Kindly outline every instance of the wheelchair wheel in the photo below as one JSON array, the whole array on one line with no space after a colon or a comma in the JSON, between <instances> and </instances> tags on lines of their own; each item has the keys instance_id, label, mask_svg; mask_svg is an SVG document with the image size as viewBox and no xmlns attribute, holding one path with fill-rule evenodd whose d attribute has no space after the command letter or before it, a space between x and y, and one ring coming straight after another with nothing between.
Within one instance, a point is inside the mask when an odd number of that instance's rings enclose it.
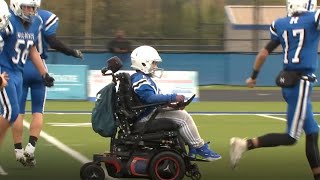
<instances>
[{"instance_id":1,"label":"wheelchair wheel","mask_svg":"<svg viewBox=\"0 0 320 180\"><path fill-rule=\"evenodd\" d=\"M83 172L83 176L85 180L103 180L105 179L105 175L103 169L99 165L93 164L91 164L86 167L85 167Z\"/></svg>"},{"instance_id":2,"label":"wheelchair wheel","mask_svg":"<svg viewBox=\"0 0 320 180\"><path fill-rule=\"evenodd\" d=\"M188 165L190 166L186 168L186 174L185 174L186 176L191 178L193 180L200 180L201 178L201 174L197 165L198 164L190 164L192 165Z\"/></svg>"},{"instance_id":3,"label":"wheelchair wheel","mask_svg":"<svg viewBox=\"0 0 320 180\"><path fill-rule=\"evenodd\" d=\"M95 163L91 162L90 162L83 164L81 168L80 169L80 176L81 180L85 180L85 170L89 165L93 165Z\"/></svg>"},{"instance_id":4,"label":"wheelchair wheel","mask_svg":"<svg viewBox=\"0 0 320 180\"><path fill-rule=\"evenodd\" d=\"M149 165L149 175L151 179L156 180L179 180L183 179L185 172L185 165L184 161L181 156L176 153L169 151L164 151L155 155L152 159Z\"/></svg>"},{"instance_id":5,"label":"wheelchair wheel","mask_svg":"<svg viewBox=\"0 0 320 180\"><path fill-rule=\"evenodd\" d=\"M111 164L105 163L106 170L108 171L108 175L115 178L117 173L117 170L115 166Z\"/></svg>"}]
</instances>

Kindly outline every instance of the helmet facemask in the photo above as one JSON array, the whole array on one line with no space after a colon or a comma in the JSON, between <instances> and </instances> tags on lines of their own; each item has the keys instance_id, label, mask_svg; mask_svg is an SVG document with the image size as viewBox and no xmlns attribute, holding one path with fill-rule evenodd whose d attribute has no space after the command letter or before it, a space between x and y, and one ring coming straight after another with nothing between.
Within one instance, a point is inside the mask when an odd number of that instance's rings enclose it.
<instances>
[{"instance_id":1,"label":"helmet facemask","mask_svg":"<svg viewBox=\"0 0 320 180\"><path fill-rule=\"evenodd\" d=\"M35 16L37 13L37 7L35 6L23 5L22 3L21 8L22 12L22 16L20 16L22 19L28 22L31 22L32 20L32 16ZM33 8L33 11L27 12L29 11L24 10L25 7L25 9L29 8Z\"/></svg>"},{"instance_id":2,"label":"helmet facemask","mask_svg":"<svg viewBox=\"0 0 320 180\"><path fill-rule=\"evenodd\" d=\"M9 12L7 4L4 1L0 0L0 30L2 30L6 28L8 26L9 22L10 12Z\"/></svg>"},{"instance_id":3,"label":"helmet facemask","mask_svg":"<svg viewBox=\"0 0 320 180\"><path fill-rule=\"evenodd\" d=\"M2 14L1 12L0 17L0 30L2 30L6 28L8 26L9 22L9 15L7 14Z\"/></svg>"},{"instance_id":4,"label":"helmet facemask","mask_svg":"<svg viewBox=\"0 0 320 180\"><path fill-rule=\"evenodd\" d=\"M158 63L157 61L153 61L151 65L152 67L150 68L149 75L150 73L151 77L154 77L161 78L163 74L164 69L162 68L158 68Z\"/></svg>"}]
</instances>

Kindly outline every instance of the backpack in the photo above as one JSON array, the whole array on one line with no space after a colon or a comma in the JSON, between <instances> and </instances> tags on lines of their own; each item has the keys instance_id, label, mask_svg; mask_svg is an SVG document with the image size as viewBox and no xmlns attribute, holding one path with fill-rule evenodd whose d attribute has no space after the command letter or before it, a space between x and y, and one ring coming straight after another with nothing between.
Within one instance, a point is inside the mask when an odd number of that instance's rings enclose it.
<instances>
[{"instance_id":1,"label":"backpack","mask_svg":"<svg viewBox=\"0 0 320 180\"><path fill-rule=\"evenodd\" d=\"M114 114L116 109L115 104L116 106L116 90L115 85L114 83L110 83L100 90L97 94L96 99L95 106L92 111L91 121L93 130L100 135L104 137L111 137L116 134L117 125Z\"/></svg>"}]
</instances>

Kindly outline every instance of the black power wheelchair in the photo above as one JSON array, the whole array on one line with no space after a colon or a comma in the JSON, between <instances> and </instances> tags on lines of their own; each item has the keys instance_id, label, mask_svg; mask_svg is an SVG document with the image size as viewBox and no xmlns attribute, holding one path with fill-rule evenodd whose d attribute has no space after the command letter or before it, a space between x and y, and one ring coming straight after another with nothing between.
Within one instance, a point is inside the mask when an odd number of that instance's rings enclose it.
<instances>
[{"instance_id":1,"label":"black power wheelchair","mask_svg":"<svg viewBox=\"0 0 320 180\"><path fill-rule=\"evenodd\" d=\"M177 125L168 119L160 119L154 120L159 111L176 110L171 108L168 109L167 103L163 103L143 105L139 102L131 87L130 75L127 73L120 73L114 74L121 68L121 61L116 58L108 60L108 67L101 69L103 76L111 75L115 85L118 85L118 90L115 92L116 96L115 100L116 106L114 116L117 122L117 133L111 138L110 147L110 152L99 154L93 154L93 161L85 164L81 167L80 172L81 179L105 179L105 174L101 165L104 163L109 176L116 178L142 178L158 180L177 180L182 179L186 176L194 180L201 179L201 174L198 167L188 155L185 147L185 143L177 130ZM140 113L153 106L156 109L147 122L136 126L135 123ZM188 105L192 100L194 96L186 102L177 105L177 107L183 107ZM107 73L107 70L111 70L113 73Z\"/></svg>"}]
</instances>

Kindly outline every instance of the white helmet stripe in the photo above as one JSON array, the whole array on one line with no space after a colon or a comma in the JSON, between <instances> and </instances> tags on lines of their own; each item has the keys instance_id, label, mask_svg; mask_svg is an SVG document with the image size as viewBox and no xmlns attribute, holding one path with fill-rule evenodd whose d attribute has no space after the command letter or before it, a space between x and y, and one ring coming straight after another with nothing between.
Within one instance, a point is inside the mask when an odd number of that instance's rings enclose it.
<instances>
[{"instance_id":1,"label":"white helmet stripe","mask_svg":"<svg viewBox=\"0 0 320 180\"><path fill-rule=\"evenodd\" d=\"M308 10L309 11L311 7L311 4L312 0L309 0L308 3L307 11Z\"/></svg>"}]
</instances>

